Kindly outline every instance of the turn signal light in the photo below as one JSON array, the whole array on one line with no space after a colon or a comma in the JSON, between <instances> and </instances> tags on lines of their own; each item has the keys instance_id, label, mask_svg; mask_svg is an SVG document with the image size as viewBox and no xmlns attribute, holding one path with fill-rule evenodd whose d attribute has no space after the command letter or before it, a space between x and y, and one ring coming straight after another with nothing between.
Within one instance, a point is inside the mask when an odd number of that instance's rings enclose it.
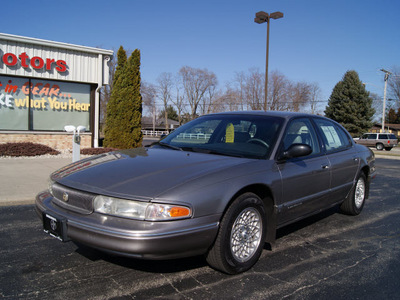
<instances>
[{"instance_id":1,"label":"turn signal light","mask_svg":"<svg viewBox=\"0 0 400 300\"><path fill-rule=\"evenodd\" d=\"M177 218L186 217L190 216L190 210L188 208L184 207L171 207L170 212L170 216L173 218Z\"/></svg>"}]
</instances>

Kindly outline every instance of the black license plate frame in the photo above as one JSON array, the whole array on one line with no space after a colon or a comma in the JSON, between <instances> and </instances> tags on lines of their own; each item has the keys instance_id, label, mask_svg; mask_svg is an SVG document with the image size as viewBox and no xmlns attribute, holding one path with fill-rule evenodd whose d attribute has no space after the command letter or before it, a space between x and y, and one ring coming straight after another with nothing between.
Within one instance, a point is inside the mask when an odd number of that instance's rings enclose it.
<instances>
[{"instance_id":1,"label":"black license plate frame","mask_svg":"<svg viewBox=\"0 0 400 300\"><path fill-rule=\"evenodd\" d=\"M67 236L67 222L66 218L58 216L52 213L46 212L46 211L42 213L43 217L43 228L44 232L57 239L63 242L65 242L69 240Z\"/></svg>"}]
</instances>

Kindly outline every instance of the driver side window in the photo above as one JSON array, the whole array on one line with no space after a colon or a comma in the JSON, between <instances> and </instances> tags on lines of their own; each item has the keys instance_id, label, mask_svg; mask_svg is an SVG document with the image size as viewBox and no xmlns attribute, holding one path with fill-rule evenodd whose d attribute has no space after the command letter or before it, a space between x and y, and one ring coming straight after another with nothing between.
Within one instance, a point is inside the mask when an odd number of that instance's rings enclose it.
<instances>
[{"instance_id":1,"label":"driver side window","mask_svg":"<svg viewBox=\"0 0 400 300\"><path fill-rule=\"evenodd\" d=\"M316 133L312 124L309 119L306 118L296 119L292 121L288 126L285 135L283 139L283 148L286 152L292 144L305 144L309 145L312 149L312 153L309 155L312 155L320 153L320 149Z\"/></svg>"}]
</instances>

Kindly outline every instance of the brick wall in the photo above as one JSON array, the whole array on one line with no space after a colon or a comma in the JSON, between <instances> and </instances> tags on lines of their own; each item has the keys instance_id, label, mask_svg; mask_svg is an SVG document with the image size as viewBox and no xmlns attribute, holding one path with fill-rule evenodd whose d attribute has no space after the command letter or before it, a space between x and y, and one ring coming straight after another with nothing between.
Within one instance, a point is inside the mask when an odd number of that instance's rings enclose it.
<instances>
[{"instance_id":1,"label":"brick wall","mask_svg":"<svg viewBox=\"0 0 400 300\"><path fill-rule=\"evenodd\" d=\"M58 150L72 149L72 134L61 133L0 133L0 143L15 142L31 142L46 145ZM81 148L91 148L91 134L82 134L81 137Z\"/></svg>"}]
</instances>

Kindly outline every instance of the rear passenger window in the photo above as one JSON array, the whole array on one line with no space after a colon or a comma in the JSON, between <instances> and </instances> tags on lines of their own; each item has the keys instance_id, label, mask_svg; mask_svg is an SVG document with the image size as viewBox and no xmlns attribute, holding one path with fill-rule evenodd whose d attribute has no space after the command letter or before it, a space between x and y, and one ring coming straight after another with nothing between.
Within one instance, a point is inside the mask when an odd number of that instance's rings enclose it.
<instances>
[{"instance_id":1,"label":"rear passenger window","mask_svg":"<svg viewBox=\"0 0 400 300\"><path fill-rule=\"evenodd\" d=\"M344 130L332 122L327 120L319 119L315 119L318 128L320 129L325 147L327 152L341 150L351 147L351 143L348 134L345 133Z\"/></svg>"},{"instance_id":2,"label":"rear passenger window","mask_svg":"<svg viewBox=\"0 0 400 300\"><path fill-rule=\"evenodd\" d=\"M388 139L388 135L386 134L380 134L379 137L379 139Z\"/></svg>"}]
</instances>

